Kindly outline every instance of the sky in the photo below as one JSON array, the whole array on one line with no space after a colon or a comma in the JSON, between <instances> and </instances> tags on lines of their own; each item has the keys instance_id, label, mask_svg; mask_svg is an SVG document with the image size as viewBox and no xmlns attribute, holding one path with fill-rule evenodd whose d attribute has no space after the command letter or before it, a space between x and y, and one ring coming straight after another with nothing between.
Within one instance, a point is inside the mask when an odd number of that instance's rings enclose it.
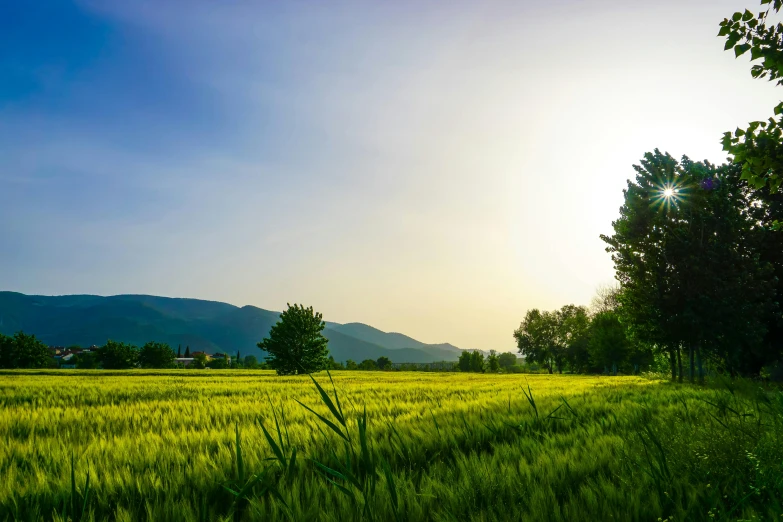
<instances>
[{"instance_id":1,"label":"sky","mask_svg":"<svg viewBox=\"0 0 783 522\"><path fill-rule=\"evenodd\" d=\"M599 235L611 233L633 165L652 149L720 163L726 158L719 143L723 132L771 115L783 90L751 78L749 61L724 51L717 24L736 10L759 10L755 0L605 0L394 2L296 2L170 0L42 2L6 2L0 17L0 289L44 295L137 293L206 299L279 310L294 302L312 306L331 322L364 322L386 331L399 331L425 342L507 351L514 349L513 332L529 308L554 309L566 304L588 304L598 286L613 282L613 266Z\"/></svg>"}]
</instances>

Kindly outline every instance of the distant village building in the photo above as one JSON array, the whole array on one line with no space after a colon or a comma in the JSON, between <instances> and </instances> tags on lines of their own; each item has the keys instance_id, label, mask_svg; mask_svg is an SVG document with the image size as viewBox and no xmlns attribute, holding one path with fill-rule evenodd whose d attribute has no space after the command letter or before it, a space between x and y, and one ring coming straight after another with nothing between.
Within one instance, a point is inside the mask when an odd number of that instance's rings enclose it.
<instances>
[{"instance_id":1,"label":"distant village building","mask_svg":"<svg viewBox=\"0 0 783 522\"><path fill-rule=\"evenodd\" d=\"M228 365L230 365L232 360L231 356L225 353L218 353L220 352L216 353L212 356L212 359L224 359Z\"/></svg>"}]
</instances>

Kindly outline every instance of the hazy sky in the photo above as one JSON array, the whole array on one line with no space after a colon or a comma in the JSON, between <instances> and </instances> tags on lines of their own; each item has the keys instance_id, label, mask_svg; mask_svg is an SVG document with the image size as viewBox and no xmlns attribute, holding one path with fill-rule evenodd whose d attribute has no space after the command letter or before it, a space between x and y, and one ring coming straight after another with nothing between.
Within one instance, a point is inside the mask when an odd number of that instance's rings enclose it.
<instances>
[{"instance_id":1,"label":"hazy sky","mask_svg":"<svg viewBox=\"0 0 783 522\"><path fill-rule=\"evenodd\" d=\"M745 7L758 10L758 0L426 2L96 1L5 2L0 16L0 289L43 294L138 293L210 299L280 310L290 301L312 305L332 322L358 321L432 342L510 351L514 347L512 333L528 309L588 303L597 285L613 281L612 263L598 234L611 232L633 164L655 146L674 155L721 162L721 132L770 115L783 90L751 78L747 58L735 60L716 36L720 20Z\"/></svg>"}]
</instances>

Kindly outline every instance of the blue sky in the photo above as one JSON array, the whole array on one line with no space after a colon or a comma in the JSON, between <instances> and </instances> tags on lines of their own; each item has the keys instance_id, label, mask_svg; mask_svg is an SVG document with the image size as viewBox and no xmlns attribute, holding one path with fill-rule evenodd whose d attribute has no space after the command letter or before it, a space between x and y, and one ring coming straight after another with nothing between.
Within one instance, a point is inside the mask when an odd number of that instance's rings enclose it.
<instances>
[{"instance_id":1,"label":"blue sky","mask_svg":"<svg viewBox=\"0 0 783 522\"><path fill-rule=\"evenodd\" d=\"M612 266L597 235L610 231L632 164L653 148L721 162L720 133L769 114L780 97L772 85L750 79L748 62L723 52L717 25L722 18L756 3L719 1L389 2L298 2L106 1L62 2L12 2L0 11L0 288L30 293L140 293L212 299L279 310L289 301L313 305L333 322L361 321L428 341L506 350L513 348L512 332L528 308L587 303L598 285L612 281Z\"/></svg>"}]
</instances>

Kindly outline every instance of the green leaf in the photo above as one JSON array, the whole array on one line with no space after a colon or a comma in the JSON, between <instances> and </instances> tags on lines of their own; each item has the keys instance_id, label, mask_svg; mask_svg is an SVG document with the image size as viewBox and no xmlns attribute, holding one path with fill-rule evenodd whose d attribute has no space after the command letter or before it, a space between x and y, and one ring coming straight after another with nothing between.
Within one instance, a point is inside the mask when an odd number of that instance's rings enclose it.
<instances>
[{"instance_id":1,"label":"green leaf","mask_svg":"<svg viewBox=\"0 0 783 522\"><path fill-rule=\"evenodd\" d=\"M734 39L731 35L727 40L725 46L724 45L724 50L728 50L734 47L739 39L740 38Z\"/></svg>"},{"instance_id":2,"label":"green leaf","mask_svg":"<svg viewBox=\"0 0 783 522\"><path fill-rule=\"evenodd\" d=\"M350 442L349 438L333 423L302 403L298 400L296 400L300 405L315 415L320 420L347 442Z\"/></svg>"},{"instance_id":3,"label":"green leaf","mask_svg":"<svg viewBox=\"0 0 783 522\"><path fill-rule=\"evenodd\" d=\"M730 31L730 29L727 25L723 25L719 31L718 36L720 37L728 35Z\"/></svg>"},{"instance_id":4,"label":"green leaf","mask_svg":"<svg viewBox=\"0 0 783 522\"><path fill-rule=\"evenodd\" d=\"M385 459L382 462L382 466L390 496L390 498L393 508L394 513L396 519L398 516L398 497L396 487L391 470L390 466Z\"/></svg>"},{"instance_id":5,"label":"green leaf","mask_svg":"<svg viewBox=\"0 0 783 522\"><path fill-rule=\"evenodd\" d=\"M268 432L259 418L258 422L266 439L272 450L275 455L280 463L284 466L286 465L285 458L280 448L273 438Z\"/></svg>"},{"instance_id":6,"label":"green leaf","mask_svg":"<svg viewBox=\"0 0 783 522\"><path fill-rule=\"evenodd\" d=\"M240 481L245 481L245 473L244 462L242 454L240 436L238 426L238 422L235 426L236 434L236 448L237 470L238 476Z\"/></svg>"},{"instance_id":7,"label":"green leaf","mask_svg":"<svg viewBox=\"0 0 783 522\"><path fill-rule=\"evenodd\" d=\"M320 394L322 401L326 405L333 415L343 427L347 427L344 417L335 405L327 393L314 378L310 375L311 380L312 380Z\"/></svg>"},{"instance_id":8,"label":"green leaf","mask_svg":"<svg viewBox=\"0 0 783 522\"><path fill-rule=\"evenodd\" d=\"M742 16L742 19L740 19L744 22L746 22L754 18L754 17L753 13L746 9Z\"/></svg>"},{"instance_id":9,"label":"green leaf","mask_svg":"<svg viewBox=\"0 0 783 522\"><path fill-rule=\"evenodd\" d=\"M87 512L87 506L89 497L90 489L90 473L88 468L86 477L86 481L85 488L81 513L79 520L84 520Z\"/></svg>"},{"instance_id":10,"label":"green leaf","mask_svg":"<svg viewBox=\"0 0 783 522\"><path fill-rule=\"evenodd\" d=\"M735 57L738 57L745 53L749 50L751 49L751 45L746 43L746 44L737 45L734 49L735 53Z\"/></svg>"},{"instance_id":11,"label":"green leaf","mask_svg":"<svg viewBox=\"0 0 783 522\"><path fill-rule=\"evenodd\" d=\"M742 19L742 13L740 12L735 12L732 17L732 19L734 22L738 22L739 21Z\"/></svg>"},{"instance_id":12,"label":"green leaf","mask_svg":"<svg viewBox=\"0 0 783 522\"><path fill-rule=\"evenodd\" d=\"M237 494L238 498L245 498L247 495L258 482L265 478L269 469L267 466L262 473L254 475L242 488Z\"/></svg>"},{"instance_id":13,"label":"green leaf","mask_svg":"<svg viewBox=\"0 0 783 522\"><path fill-rule=\"evenodd\" d=\"M312 460L313 464L315 464L318 469L327 474L331 475L342 480L349 480L343 474L315 460Z\"/></svg>"}]
</instances>

